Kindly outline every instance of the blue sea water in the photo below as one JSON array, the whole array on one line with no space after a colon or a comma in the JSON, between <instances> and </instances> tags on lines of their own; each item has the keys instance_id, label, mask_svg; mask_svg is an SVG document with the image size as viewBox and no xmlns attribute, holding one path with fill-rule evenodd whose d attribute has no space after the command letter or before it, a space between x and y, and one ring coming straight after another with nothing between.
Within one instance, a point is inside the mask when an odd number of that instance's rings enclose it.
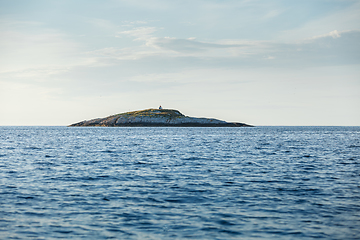
<instances>
[{"instance_id":1,"label":"blue sea water","mask_svg":"<svg viewBox=\"0 0 360 240\"><path fill-rule=\"evenodd\" d=\"M271 127L237 128L98 128L37 127L0 127L0 239L222 239L360 239L360 127Z\"/></svg>"}]
</instances>

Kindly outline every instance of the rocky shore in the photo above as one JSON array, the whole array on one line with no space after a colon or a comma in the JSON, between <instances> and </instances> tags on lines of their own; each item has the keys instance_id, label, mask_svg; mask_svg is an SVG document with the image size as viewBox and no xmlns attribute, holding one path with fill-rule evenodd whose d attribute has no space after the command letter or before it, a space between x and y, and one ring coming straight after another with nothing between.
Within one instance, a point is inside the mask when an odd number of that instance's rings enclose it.
<instances>
[{"instance_id":1,"label":"rocky shore","mask_svg":"<svg viewBox=\"0 0 360 240\"><path fill-rule=\"evenodd\" d=\"M208 118L201 118L189 117L184 115L177 110L167 109L147 109L143 110L130 112L113 115L108 117L82 121L82 122L71 124L70 127L78 127L82 126L85 127L90 126L113 127L142 127L140 126L149 127L161 127L165 126L182 127L251 127L253 126L244 123L240 123L228 122L220 120Z\"/></svg>"}]
</instances>

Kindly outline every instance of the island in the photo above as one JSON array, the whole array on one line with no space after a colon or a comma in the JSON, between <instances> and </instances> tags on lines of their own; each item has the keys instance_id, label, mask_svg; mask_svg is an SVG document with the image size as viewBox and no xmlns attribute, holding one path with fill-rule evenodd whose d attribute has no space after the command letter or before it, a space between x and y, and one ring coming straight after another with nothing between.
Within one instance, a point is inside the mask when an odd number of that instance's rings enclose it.
<instances>
[{"instance_id":1,"label":"island","mask_svg":"<svg viewBox=\"0 0 360 240\"><path fill-rule=\"evenodd\" d=\"M186 116L177 110L169 109L164 109L161 107L158 109L149 109L137 111L127 112L109 116L104 118L100 118L89 120L87 120L69 125L71 127L88 127L92 126L103 127L251 127L253 126L244 123L228 122L216 119L208 118L199 118Z\"/></svg>"}]
</instances>

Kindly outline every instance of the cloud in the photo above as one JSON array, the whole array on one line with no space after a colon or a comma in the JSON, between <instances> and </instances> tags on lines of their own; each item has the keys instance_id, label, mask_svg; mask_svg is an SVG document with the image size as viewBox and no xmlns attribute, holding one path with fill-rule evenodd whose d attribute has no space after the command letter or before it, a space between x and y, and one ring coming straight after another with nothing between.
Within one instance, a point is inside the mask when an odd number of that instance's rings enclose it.
<instances>
[{"instance_id":1,"label":"cloud","mask_svg":"<svg viewBox=\"0 0 360 240\"><path fill-rule=\"evenodd\" d=\"M146 21L123 21L121 26L124 27L133 27L135 25L143 25L149 23Z\"/></svg>"},{"instance_id":2,"label":"cloud","mask_svg":"<svg viewBox=\"0 0 360 240\"><path fill-rule=\"evenodd\" d=\"M152 38L148 40L146 45L164 49L166 49L178 52L186 52L190 53L203 52L207 50L213 49L236 48L240 48L245 47L250 45L248 44L229 44L213 43L197 41L194 39L179 39L167 37L163 38Z\"/></svg>"},{"instance_id":3,"label":"cloud","mask_svg":"<svg viewBox=\"0 0 360 240\"><path fill-rule=\"evenodd\" d=\"M284 30L277 35L277 39L282 39L293 40L303 38L310 38L314 36L318 36L320 32L321 33L332 32L337 36L334 31L335 28L339 32L346 31L350 29L360 29L360 1L339 1L339 4L326 4L326 7L334 8L333 10L321 15L317 14L316 18L310 19L299 24L291 29ZM322 9L318 9L319 13L324 9L328 9L322 7ZM316 4L317 0L312 3ZM320 6L325 3L318 5Z\"/></svg>"},{"instance_id":4,"label":"cloud","mask_svg":"<svg viewBox=\"0 0 360 240\"><path fill-rule=\"evenodd\" d=\"M260 41L237 39L221 39L213 41L206 41L193 38L160 37L162 27L145 26L137 27L122 31L118 31L119 27L107 20L96 19L91 23L100 27L104 26L108 29L115 32L117 38L127 37L134 42L126 47L108 47L86 52L80 45L70 40L67 35L53 29L47 29L39 23L29 23L19 22L7 23L8 27L1 29L2 38L0 42L2 46L2 55L0 59L2 63L2 77L7 79L16 78L44 79L48 76L61 75L76 68L97 67L124 65L125 61L132 61L126 63L129 67L145 69L150 74L157 73L149 68L160 69L160 66L167 66L175 71L180 71L185 68L192 68L196 66L201 68L266 67L276 67L293 68L311 66L324 66L340 64L355 64L360 62L359 53L360 31L356 30L348 31L341 31L333 30L326 34L315 36L311 38L291 42L269 41ZM145 24L145 23L133 21L129 24ZM29 32L25 31L27 27L37 31Z\"/></svg>"},{"instance_id":5,"label":"cloud","mask_svg":"<svg viewBox=\"0 0 360 240\"><path fill-rule=\"evenodd\" d=\"M91 53L102 57L98 61L124 60L128 59L137 60L144 58L161 58L165 61L173 61L177 58L188 62L187 56L208 63L216 61L221 67L221 62L230 66L247 66L262 67L266 66L291 67L318 66L340 64L355 64L360 62L359 54L360 48L360 31L356 30L350 31L341 31L333 30L327 34L316 36L311 38L287 43L271 41L221 40L214 42L199 41L193 38L187 39L182 39L170 37L156 37L152 35L156 32L155 28L136 28L122 33L132 37L143 44L139 46L127 48L107 48L94 51Z\"/></svg>"},{"instance_id":6,"label":"cloud","mask_svg":"<svg viewBox=\"0 0 360 240\"><path fill-rule=\"evenodd\" d=\"M326 34L301 41L296 43L282 45L278 46L280 50L283 49L283 51L278 51L277 55L280 59L292 61L295 63L301 63L304 65L322 66L329 65L337 65L356 64L360 63L360 30L344 31L338 31L334 30Z\"/></svg>"},{"instance_id":7,"label":"cloud","mask_svg":"<svg viewBox=\"0 0 360 240\"><path fill-rule=\"evenodd\" d=\"M149 39L152 35L153 33L157 31L157 28L153 27L138 27L131 30L124 31L118 32L117 36L115 37L122 37L122 35L130 36L135 38L134 41L143 41Z\"/></svg>"},{"instance_id":8,"label":"cloud","mask_svg":"<svg viewBox=\"0 0 360 240\"><path fill-rule=\"evenodd\" d=\"M335 38L341 37L338 31L336 30L333 31L328 34L332 37Z\"/></svg>"},{"instance_id":9,"label":"cloud","mask_svg":"<svg viewBox=\"0 0 360 240\"><path fill-rule=\"evenodd\" d=\"M329 33L317 36L315 36L309 39L327 38L326 37L338 38L341 37L340 33L336 30L330 32ZM346 32L350 32L348 31L343 31Z\"/></svg>"}]
</instances>

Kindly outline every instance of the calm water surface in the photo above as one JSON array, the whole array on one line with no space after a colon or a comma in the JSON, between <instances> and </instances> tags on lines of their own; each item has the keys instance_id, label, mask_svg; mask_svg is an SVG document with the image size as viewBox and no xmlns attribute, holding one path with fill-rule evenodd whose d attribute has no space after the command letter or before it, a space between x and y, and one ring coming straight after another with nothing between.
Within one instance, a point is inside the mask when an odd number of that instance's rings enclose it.
<instances>
[{"instance_id":1,"label":"calm water surface","mask_svg":"<svg viewBox=\"0 0 360 240\"><path fill-rule=\"evenodd\" d=\"M0 239L228 239L360 239L360 127L267 127L245 128L78 128L56 127L0 127Z\"/></svg>"}]
</instances>

